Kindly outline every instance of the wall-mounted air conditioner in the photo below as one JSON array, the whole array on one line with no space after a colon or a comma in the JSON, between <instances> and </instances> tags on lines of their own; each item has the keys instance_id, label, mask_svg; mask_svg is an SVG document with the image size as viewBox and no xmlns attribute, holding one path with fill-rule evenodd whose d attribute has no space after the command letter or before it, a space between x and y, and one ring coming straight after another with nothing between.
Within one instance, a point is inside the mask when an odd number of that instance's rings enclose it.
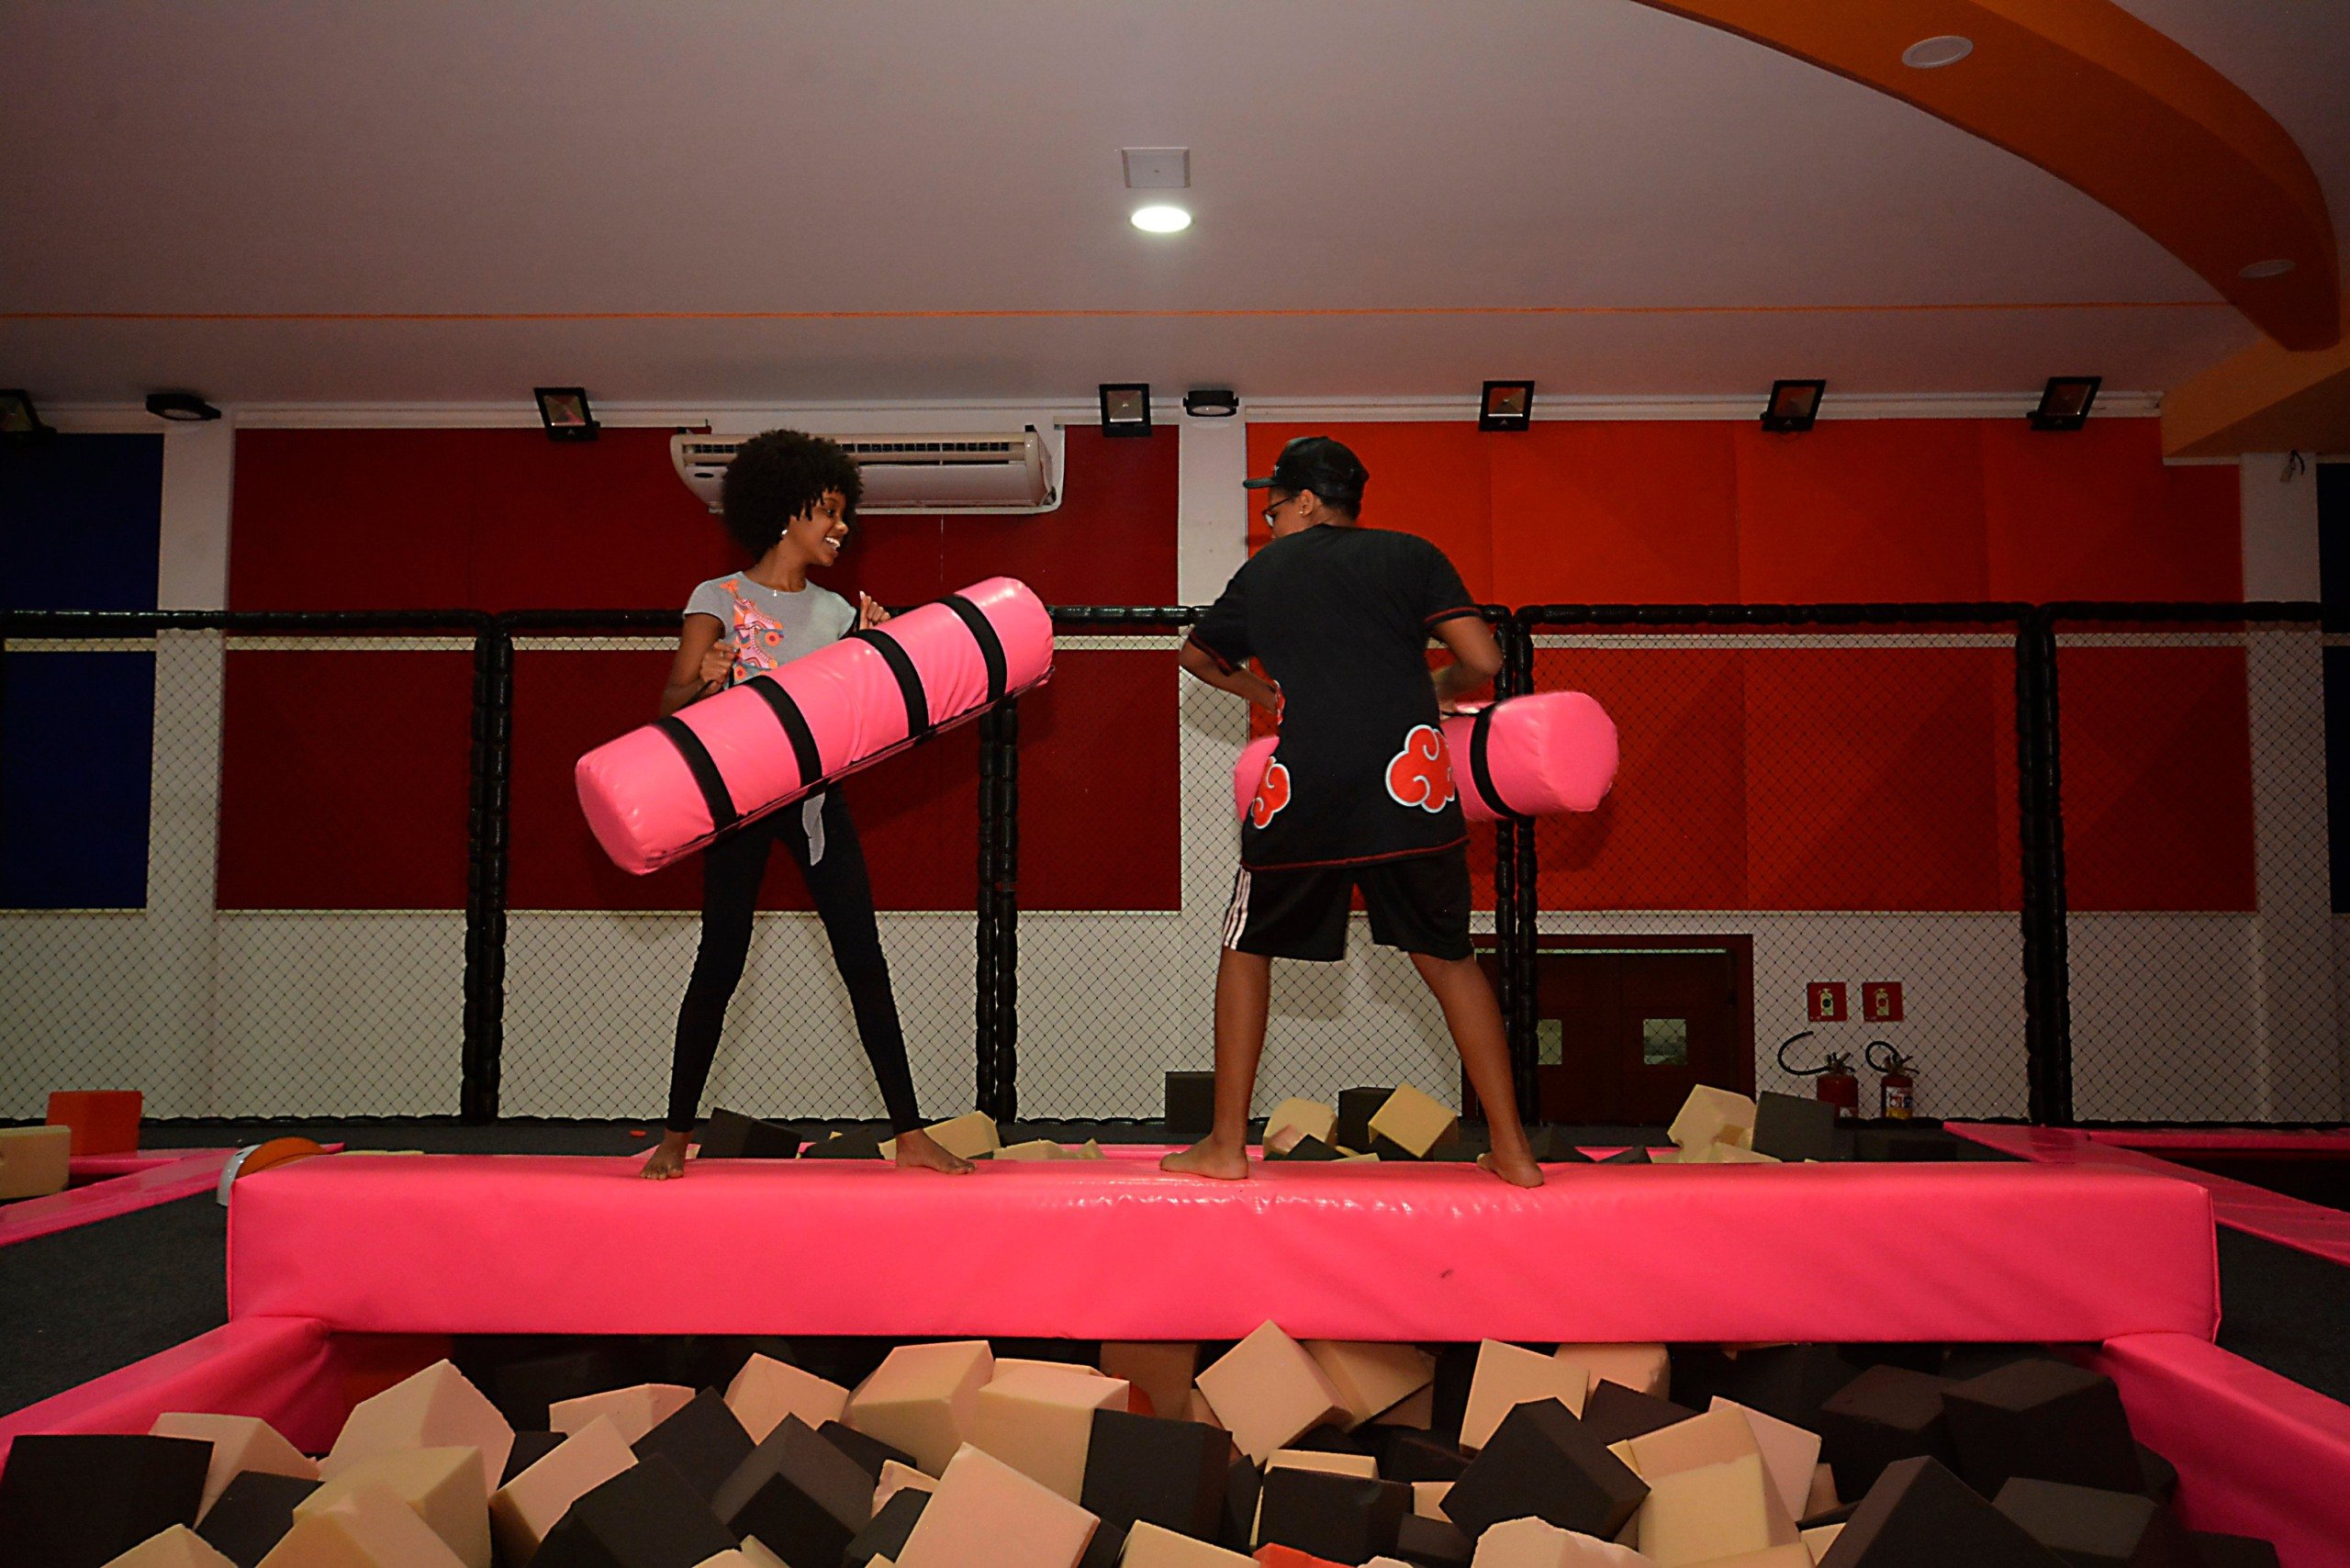
<instances>
[{"instance_id":1,"label":"wall-mounted air conditioner","mask_svg":"<svg viewBox=\"0 0 2350 1568\"><path fill-rule=\"evenodd\" d=\"M863 485L861 513L1032 513L1050 510L1058 504L1048 445L1034 426L1015 433L832 435L857 465ZM687 487L714 512L720 510L723 473L747 435L677 434L671 439L672 464Z\"/></svg>"}]
</instances>

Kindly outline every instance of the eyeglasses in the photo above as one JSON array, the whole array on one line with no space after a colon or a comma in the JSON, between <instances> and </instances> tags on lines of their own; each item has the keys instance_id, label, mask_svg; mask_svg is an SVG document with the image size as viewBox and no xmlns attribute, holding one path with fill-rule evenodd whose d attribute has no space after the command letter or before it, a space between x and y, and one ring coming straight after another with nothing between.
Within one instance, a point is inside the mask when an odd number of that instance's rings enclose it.
<instances>
[{"instance_id":1,"label":"eyeglasses","mask_svg":"<svg viewBox=\"0 0 2350 1568\"><path fill-rule=\"evenodd\" d=\"M1283 497L1271 502L1260 510L1260 517L1267 525L1270 525L1281 510L1292 502L1297 498L1295 495Z\"/></svg>"}]
</instances>

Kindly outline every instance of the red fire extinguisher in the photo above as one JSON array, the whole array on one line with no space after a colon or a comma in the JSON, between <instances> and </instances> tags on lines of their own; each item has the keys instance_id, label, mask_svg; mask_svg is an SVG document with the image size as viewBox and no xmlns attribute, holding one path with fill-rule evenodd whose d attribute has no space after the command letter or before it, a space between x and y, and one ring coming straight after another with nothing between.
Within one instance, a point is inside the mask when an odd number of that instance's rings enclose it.
<instances>
[{"instance_id":1,"label":"red fire extinguisher","mask_svg":"<svg viewBox=\"0 0 2350 1568\"><path fill-rule=\"evenodd\" d=\"M1827 1052L1821 1066L1811 1069L1796 1069L1786 1059L1787 1047L1803 1039L1812 1037L1813 1031L1804 1031L1783 1041L1778 1049L1778 1062L1782 1070L1794 1077L1813 1077L1816 1099L1836 1106L1840 1119L1854 1117L1857 1114L1859 1081L1847 1053Z\"/></svg>"},{"instance_id":2,"label":"red fire extinguisher","mask_svg":"<svg viewBox=\"0 0 2350 1568\"><path fill-rule=\"evenodd\" d=\"M1880 1077L1880 1116L1888 1119L1910 1119L1915 1110L1915 1079L1910 1070L1912 1062L1887 1041L1874 1040L1864 1048L1864 1060ZM1883 1048L1883 1060L1879 1059L1878 1051Z\"/></svg>"}]
</instances>

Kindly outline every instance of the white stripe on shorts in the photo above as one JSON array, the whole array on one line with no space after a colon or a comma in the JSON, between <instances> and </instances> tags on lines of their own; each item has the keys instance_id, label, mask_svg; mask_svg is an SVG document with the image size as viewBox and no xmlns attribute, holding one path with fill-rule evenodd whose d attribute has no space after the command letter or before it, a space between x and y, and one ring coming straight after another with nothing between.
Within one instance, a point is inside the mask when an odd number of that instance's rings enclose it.
<instances>
[{"instance_id":1,"label":"white stripe on shorts","mask_svg":"<svg viewBox=\"0 0 2350 1568\"><path fill-rule=\"evenodd\" d=\"M1237 950L1238 941L1246 929L1250 879L1249 869L1244 865L1237 871L1232 902L1228 908L1223 934L1223 946Z\"/></svg>"}]
</instances>

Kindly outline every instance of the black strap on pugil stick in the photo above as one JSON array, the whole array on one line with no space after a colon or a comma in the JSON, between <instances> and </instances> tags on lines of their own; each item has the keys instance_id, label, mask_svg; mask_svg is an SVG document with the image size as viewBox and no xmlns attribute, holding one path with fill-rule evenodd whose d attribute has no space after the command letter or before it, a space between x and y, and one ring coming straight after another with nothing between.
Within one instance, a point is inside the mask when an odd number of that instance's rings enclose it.
<instances>
[{"instance_id":1,"label":"black strap on pugil stick","mask_svg":"<svg viewBox=\"0 0 2350 1568\"><path fill-rule=\"evenodd\" d=\"M815 738L798 703L777 679L761 674L744 683L755 690L772 711L792 748L802 788L815 784L823 771Z\"/></svg>"},{"instance_id":2,"label":"black strap on pugil stick","mask_svg":"<svg viewBox=\"0 0 2350 1568\"><path fill-rule=\"evenodd\" d=\"M1528 815L1508 806L1496 790L1489 766L1488 747L1492 719L1499 704L1495 703L1480 710L1473 720L1469 749L1472 778L1481 794L1498 812L1518 821L1530 820Z\"/></svg>"},{"instance_id":3,"label":"black strap on pugil stick","mask_svg":"<svg viewBox=\"0 0 2350 1568\"><path fill-rule=\"evenodd\" d=\"M657 720L656 725L672 742L684 758L705 801L715 831L723 831L736 824L741 817L724 780L709 751L697 734L675 715Z\"/></svg>"},{"instance_id":4,"label":"black strap on pugil stick","mask_svg":"<svg viewBox=\"0 0 2350 1568\"><path fill-rule=\"evenodd\" d=\"M987 701L991 706L1003 699L1008 682L1008 666L1002 644L992 625L977 605L960 594L949 594L942 602L960 619L974 637L985 665L988 685Z\"/></svg>"},{"instance_id":5,"label":"black strap on pugil stick","mask_svg":"<svg viewBox=\"0 0 2350 1568\"><path fill-rule=\"evenodd\" d=\"M921 739L931 732L926 696L916 668L901 645L885 632L876 627L852 631L847 636L868 644L881 655L899 686L907 713L910 738Z\"/></svg>"}]
</instances>

